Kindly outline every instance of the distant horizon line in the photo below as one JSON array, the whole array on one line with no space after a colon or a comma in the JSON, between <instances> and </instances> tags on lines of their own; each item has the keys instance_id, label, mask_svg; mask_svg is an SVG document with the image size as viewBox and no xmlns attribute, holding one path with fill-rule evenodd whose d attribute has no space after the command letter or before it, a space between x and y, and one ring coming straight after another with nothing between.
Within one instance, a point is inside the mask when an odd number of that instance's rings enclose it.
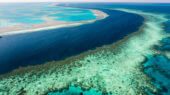
<instances>
[{"instance_id":1,"label":"distant horizon line","mask_svg":"<svg viewBox=\"0 0 170 95\"><path fill-rule=\"evenodd\" d=\"M49 1L45 2L47 1L37 2L26 2L28 1L24 2L25 1L21 2L0 2L1 3L139 3L137 4L142 3L149 3L147 4L152 3L168 3L166 4L170 3L170 2L108 2L110 1L102 2L90 2L92 1L88 2L89 1L83 2L85 1L80 2L76 2L72 1L74 2L67 1L69 2L63 1L65 2L55 2L57 1L53 2L54 1L48 2Z\"/></svg>"}]
</instances>

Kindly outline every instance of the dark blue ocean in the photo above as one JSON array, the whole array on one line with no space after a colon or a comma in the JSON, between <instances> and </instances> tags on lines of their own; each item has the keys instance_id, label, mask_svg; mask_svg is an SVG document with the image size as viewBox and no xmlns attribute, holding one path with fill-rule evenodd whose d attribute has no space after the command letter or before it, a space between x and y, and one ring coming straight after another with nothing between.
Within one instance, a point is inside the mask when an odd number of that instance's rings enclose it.
<instances>
[{"instance_id":1,"label":"dark blue ocean","mask_svg":"<svg viewBox=\"0 0 170 95\"><path fill-rule=\"evenodd\" d=\"M79 26L75 27L46 30L37 32L21 34L7 36L3 36L0 40L0 74L3 74L12 71L20 66L24 66L42 64L50 61L57 60L55 61L63 60L68 57L77 55L88 50L94 49L103 45L111 44L117 41L122 39L129 34L137 31L142 24L144 18L138 15L134 14L111 10L109 9L116 8L124 8L141 10L146 12L166 14L170 20L170 4L133 4L127 3L129 4L111 3L64 3L59 5L62 6L96 9L100 10L108 14L110 16L105 19L97 21L94 23ZM170 95L170 60L164 55L146 55L146 60L142 64L144 68L144 72L152 78L151 83L160 89L160 94L165 95ZM170 38L166 38L161 41L162 46L155 46L155 49L163 52L170 50ZM166 32L170 33L170 21L164 22L164 28Z\"/></svg>"}]
</instances>

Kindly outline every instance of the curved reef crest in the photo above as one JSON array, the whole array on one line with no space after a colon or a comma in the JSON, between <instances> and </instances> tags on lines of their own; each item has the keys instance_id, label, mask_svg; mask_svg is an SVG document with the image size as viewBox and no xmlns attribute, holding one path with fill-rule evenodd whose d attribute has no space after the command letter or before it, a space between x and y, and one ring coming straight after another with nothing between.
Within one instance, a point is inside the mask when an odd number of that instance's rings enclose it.
<instances>
[{"instance_id":1,"label":"curved reef crest","mask_svg":"<svg viewBox=\"0 0 170 95\"><path fill-rule=\"evenodd\" d=\"M145 55L152 55L157 53L153 48L154 44L158 45L160 40L167 36L166 35L162 27L162 23L168 20L162 15L155 14L143 12L135 10L119 9L115 9L127 12L134 13L144 16L146 20L143 25L138 32L131 34L120 41L111 45L107 45L84 53L77 56L74 56L63 61L55 62L51 62L41 65L35 66L31 66L24 68L20 68L16 70L11 73L1 76L0 81L0 94L9 95L16 94L16 95L20 94L33 95L33 94L40 95L59 90L61 90L70 86L80 86L84 89L89 89L94 88L103 92L104 93L109 93L119 95L124 95L128 94L132 95L136 95L145 94L144 90L148 90L153 93L157 93L157 90L150 82L151 79L144 73L141 63L145 60Z\"/></svg>"}]
</instances>

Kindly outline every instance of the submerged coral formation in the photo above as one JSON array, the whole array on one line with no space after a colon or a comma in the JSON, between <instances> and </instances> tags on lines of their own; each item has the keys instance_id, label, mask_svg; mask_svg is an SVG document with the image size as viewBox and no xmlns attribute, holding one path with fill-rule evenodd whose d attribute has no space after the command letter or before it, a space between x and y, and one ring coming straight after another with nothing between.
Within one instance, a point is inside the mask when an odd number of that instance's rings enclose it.
<instances>
[{"instance_id":1,"label":"submerged coral formation","mask_svg":"<svg viewBox=\"0 0 170 95\"><path fill-rule=\"evenodd\" d=\"M169 95L170 93L170 85L169 87L170 83L169 77L170 75L170 71L169 73L170 69L169 67L170 60L164 56L162 55L155 55L153 56L147 56L147 58L145 62L143 63L144 71L147 74L152 78L152 84L156 86L159 90L159 94L157 95Z\"/></svg>"},{"instance_id":2,"label":"submerged coral formation","mask_svg":"<svg viewBox=\"0 0 170 95\"><path fill-rule=\"evenodd\" d=\"M84 53L77 56L74 56L63 61L55 62L51 62L41 65L35 66L31 66L24 68L20 68L16 70L11 73L1 76L0 81L0 94L7 95L40 95L64 89L70 86L80 86L84 89L89 89L93 88L101 91L104 93L109 93L119 95L139 95L145 93L144 90L147 90L152 93L157 93L157 88L153 86L150 82L151 79L146 75L143 71L142 65L140 63L144 61L146 55L152 55L158 53L152 48L156 44L158 45L160 40L167 36L164 31L161 24L167 20L163 15L148 13L134 10L116 9L127 12L134 13L144 16L146 20L143 25L138 32L131 34L122 40L118 42L111 45L104 46Z\"/></svg>"},{"instance_id":3,"label":"submerged coral formation","mask_svg":"<svg viewBox=\"0 0 170 95\"><path fill-rule=\"evenodd\" d=\"M95 89L86 90L80 89L82 88L78 86L78 87L71 86L67 89L65 89L61 91L55 92L51 92L47 94L50 95L102 95L102 92L100 91L95 90Z\"/></svg>"}]
</instances>

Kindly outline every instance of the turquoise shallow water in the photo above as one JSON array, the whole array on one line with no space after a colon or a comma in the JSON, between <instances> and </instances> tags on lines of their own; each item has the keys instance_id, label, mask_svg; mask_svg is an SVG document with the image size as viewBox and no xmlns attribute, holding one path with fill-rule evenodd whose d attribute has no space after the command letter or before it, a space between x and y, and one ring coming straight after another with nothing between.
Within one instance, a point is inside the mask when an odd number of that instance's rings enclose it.
<instances>
[{"instance_id":1,"label":"turquoise shallow water","mask_svg":"<svg viewBox=\"0 0 170 95\"><path fill-rule=\"evenodd\" d=\"M51 92L46 95L102 95L104 94L100 91L92 89L87 90L83 90L80 86L77 87L73 86L69 86L69 88L67 89L62 90L62 91L55 92ZM111 94L107 94L105 95L109 95Z\"/></svg>"},{"instance_id":2,"label":"turquoise shallow water","mask_svg":"<svg viewBox=\"0 0 170 95\"><path fill-rule=\"evenodd\" d=\"M153 80L152 79L152 84L153 84L158 88L160 89L162 93L159 93L165 95L170 95L170 79L169 81L170 75L170 60L164 56L163 55L159 55L151 56L152 55L148 56L147 57L146 63L145 61L143 65L144 68L144 72L148 74Z\"/></svg>"},{"instance_id":3,"label":"turquoise shallow water","mask_svg":"<svg viewBox=\"0 0 170 95\"><path fill-rule=\"evenodd\" d=\"M53 17L55 21L74 21L91 20L97 18L91 10L84 9L80 9L68 8L55 6L47 3L39 3L41 4L32 3L30 4L0 4L0 10L1 14L0 15L0 19L7 20L14 23L21 23L32 24L45 23L45 19L44 21L43 18L45 16Z\"/></svg>"},{"instance_id":4,"label":"turquoise shallow water","mask_svg":"<svg viewBox=\"0 0 170 95\"><path fill-rule=\"evenodd\" d=\"M23 23L30 24L34 24L45 23L45 21L41 19L40 20L37 16L36 18L28 17L22 16L24 17L16 17L15 19L13 18L12 17L10 21L17 23ZM8 18L7 17L7 19L8 19ZM21 20L21 18L22 18L22 19Z\"/></svg>"},{"instance_id":5,"label":"turquoise shallow water","mask_svg":"<svg viewBox=\"0 0 170 95\"><path fill-rule=\"evenodd\" d=\"M87 20L91 20L96 18L97 16L94 15L92 11L88 10L78 11L80 10L74 9L68 9L64 10L62 9L60 10L67 13L62 13L52 14L48 16L53 17L56 19L54 20L65 21L76 21Z\"/></svg>"}]
</instances>

